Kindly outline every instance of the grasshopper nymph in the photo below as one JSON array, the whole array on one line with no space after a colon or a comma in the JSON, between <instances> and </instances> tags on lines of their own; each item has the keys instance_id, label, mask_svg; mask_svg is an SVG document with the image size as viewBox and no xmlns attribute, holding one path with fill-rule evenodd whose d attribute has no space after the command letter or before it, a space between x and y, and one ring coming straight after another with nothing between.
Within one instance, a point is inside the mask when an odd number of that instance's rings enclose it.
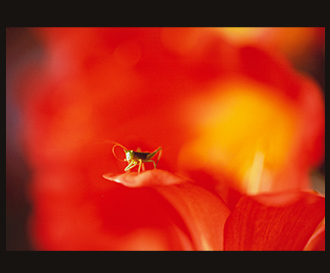
<instances>
[{"instance_id":1,"label":"grasshopper nymph","mask_svg":"<svg viewBox=\"0 0 330 273\"><path fill-rule=\"evenodd\" d=\"M138 148L138 151L130 150L119 144L115 144L112 149L112 151L115 157L120 160L116 155L114 151L114 150L116 146L120 146L123 150L126 156L126 158L121 161L125 161L129 163L128 164L124 170L128 171L137 165L139 165L138 172L139 174L142 166L142 170L144 171L145 170L144 163L148 162L152 162L154 166L155 170L156 168L159 160L161 156L162 150L161 146L153 152L149 153L150 152L141 152ZM157 161L157 163L153 160L151 159L158 153L159 153Z\"/></svg>"}]
</instances>

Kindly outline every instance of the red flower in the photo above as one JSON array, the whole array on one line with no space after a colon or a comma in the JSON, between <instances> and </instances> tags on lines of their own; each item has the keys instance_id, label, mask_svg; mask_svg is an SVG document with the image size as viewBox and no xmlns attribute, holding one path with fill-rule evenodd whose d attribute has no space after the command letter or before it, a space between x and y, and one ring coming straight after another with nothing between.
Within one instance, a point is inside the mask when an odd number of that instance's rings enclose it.
<instances>
[{"instance_id":1,"label":"red flower","mask_svg":"<svg viewBox=\"0 0 330 273\"><path fill-rule=\"evenodd\" d=\"M153 170L139 174L135 173L111 174L106 175L106 179L120 183L128 187L149 187L163 195L174 207L179 213L188 229L188 237L193 241L192 249L203 250L303 250L314 231L325 215L325 199L317 194L305 192L284 192L276 194L266 194L254 196L248 196L241 198L235 209L231 213L221 198L206 191L190 181L186 181L166 172L158 170Z\"/></svg>"},{"instance_id":2,"label":"red flower","mask_svg":"<svg viewBox=\"0 0 330 273\"><path fill-rule=\"evenodd\" d=\"M297 74L280 55L252 47L234 47L212 29L187 28L100 28L64 28L36 29L44 47L44 61L40 70L32 70L23 87L22 101L26 119L25 137L29 159L34 170L31 193L34 204L31 231L37 249L282 249L303 249L315 229L324 216L324 198L303 191L309 190L308 171L324 159L324 102L318 86L308 77ZM101 176L106 173L122 173L126 165L115 159L106 140L115 141L131 149L153 150L162 145L163 153L158 166L160 170L106 176L129 187L106 182ZM270 232L269 241L235 241L234 232L245 238L254 232L254 227ZM277 231L285 226L292 230L301 230L309 218L313 218L294 243L284 243L293 233ZM244 226L236 222L246 204ZM299 212L293 224L288 222L292 212ZM261 195L240 198L247 193ZM146 169L153 169L152 164L146 164ZM311 216L312 208L319 212ZM275 208L270 205L274 200Z\"/></svg>"}]
</instances>

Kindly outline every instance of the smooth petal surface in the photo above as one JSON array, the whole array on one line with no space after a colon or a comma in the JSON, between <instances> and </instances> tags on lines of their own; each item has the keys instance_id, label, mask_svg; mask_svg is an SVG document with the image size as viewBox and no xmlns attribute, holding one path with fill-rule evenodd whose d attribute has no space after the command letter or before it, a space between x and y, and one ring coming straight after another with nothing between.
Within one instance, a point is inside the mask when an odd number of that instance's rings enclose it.
<instances>
[{"instance_id":1,"label":"smooth petal surface","mask_svg":"<svg viewBox=\"0 0 330 273\"><path fill-rule=\"evenodd\" d=\"M197 250L223 250L223 234L225 221L230 213L230 211L224 202L218 197L201 187L188 183L177 185L170 187L164 187L158 188L159 192L175 207L182 217L187 226L190 231L192 239Z\"/></svg>"},{"instance_id":2,"label":"smooth petal surface","mask_svg":"<svg viewBox=\"0 0 330 273\"><path fill-rule=\"evenodd\" d=\"M224 234L224 250L302 250L325 214L325 198L315 194L306 192L286 192L277 194L267 194L256 196L247 196L242 198L238 203L236 208L228 218L225 225Z\"/></svg>"},{"instance_id":3,"label":"smooth petal surface","mask_svg":"<svg viewBox=\"0 0 330 273\"><path fill-rule=\"evenodd\" d=\"M111 173L103 175L104 178L108 180L123 184L128 187L136 188L137 187L151 186L164 185L162 186L168 185L172 185L185 182L187 181L182 178L169 172L162 170L155 169L139 173L137 172L130 172L126 173L116 174Z\"/></svg>"},{"instance_id":4,"label":"smooth petal surface","mask_svg":"<svg viewBox=\"0 0 330 273\"><path fill-rule=\"evenodd\" d=\"M160 170L153 170L140 173L126 173L119 175L107 175L103 177L129 187L137 187L152 186L169 201L178 212L182 218L188 229L196 250L223 250L223 232L224 224L230 212L228 208L222 200L210 192L188 180L186 180L168 172Z\"/></svg>"}]
</instances>

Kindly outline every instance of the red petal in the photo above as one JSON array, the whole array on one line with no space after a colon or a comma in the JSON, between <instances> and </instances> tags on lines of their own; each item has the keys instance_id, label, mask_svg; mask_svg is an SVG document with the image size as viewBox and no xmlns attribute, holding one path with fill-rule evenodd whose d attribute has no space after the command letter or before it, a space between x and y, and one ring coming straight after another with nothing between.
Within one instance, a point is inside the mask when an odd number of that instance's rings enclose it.
<instances>
[{"instance_id":1,"label":"red petal","mask_svg":"<svg viewBox=\"0 0 330 273\"><path fill-rule=\"evenodd\" d=\"M190 231L192 239L196 247L196 250L223 250L223 233L225 221L230 213L229 209L221 199L203 188L191 183L186 183L184 184L176 185L169 187L159 187L157 189L178 211Z\"/></svg>"},{"instance_id":2,"label":"red petal","mask_svg":"<svg viewBox=\"0 0 330 273\"><path fill-rule=\"evenodd\" d=\"M304 250L315 251L325 251L325 218L323 222L323 223L320 224L312 236L309 240L304 249Z\"/></svg>"},{"instance_id":3,"label":"red petal","mask_svg":"<svg viewBox=\"0 0 330 273\"><path fill-rule=\"evenodd\" d=\"M179 177L166 171L158 170L152 170L143 172L139 174L134 172L117 175L113 174L104 175L104 178L117 182L129 187L157 186L153 187L168 200L180 214L189 231L193 242L197 250L223 250L223 232L224 224L230 212L228 208L220 198L203 188L198 186L194 183L186 183L191 181Z\"/></svg>"},{"instance_id":4,"label":"red petal","mask_svg":"<svg viewBox=\"0 0 330 273\"><path fill-rule=\"evenodd\" d=\"M224 236L224 250L302 250L318 225L325 215L325 198L315 194L306 192L285 192L277 194L266 194L255 196L248 196L244 197L238 202L237 206L228 219L225 225Z\"/></svg>"},{"instance_id":5,"label":"red petal","mask_svg":"<svg viewBox=\"0 0 330 273\"><path fill-rule=\"evenodd\" d=\"M125 185L125 186L134 188L137 187L151 186L164 185L171 185L181 183L188 181L176 175L166 171L162 170L155 169L153 170L145 171L140 173L136 172L132 172L117 174L111 173L103 175L105 179Z\"/></svg>"}]
</instances>

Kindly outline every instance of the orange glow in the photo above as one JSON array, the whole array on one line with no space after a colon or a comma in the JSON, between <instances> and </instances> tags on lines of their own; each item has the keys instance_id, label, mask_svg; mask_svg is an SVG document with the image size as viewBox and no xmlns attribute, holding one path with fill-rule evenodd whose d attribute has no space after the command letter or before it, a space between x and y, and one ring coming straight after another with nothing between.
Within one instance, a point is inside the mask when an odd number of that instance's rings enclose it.
<instances>
[{"instance_id":1,"label":"orange glow","mask_svg":"<svg viewBox=\"0 0 330 273\"><path fill-rule=\"evenodd\" d=\"M312 59L309 59L313 53L318 50L324 50L324 39L325 35L324 28L318 27L260 27L262 28L254 27L231 27L227 28L215 28L215 30L232 42L239 45L256 44L278 49L296 63L299 63L307 65L313 65Z\"/></svg>"},{"instance_id":2,"label":"orange glow","mask_svg":"<svg viewBox=\"0 0 330 273\"><path fill-rule=\"evenodd\" d=\"M161 32L161 39L165 46L170 49L170 50L179 54L183 54L185 55L190 54L200 47L203 39L199 39L203 34L203 30L196 28L164 28Z\"/></svg>"},{"instance_id":3,"label":"orange glow","mask_svg":"<svg viewBox=\"0 0 330 273\"><path fill-rule=\"evenodd\" d=\"M285 27L287 28L279 27L280 28L272 27L260 27L262 28L254 27L230 27L228 28L217 28L216 30L229 39L233 42L241 44L260 42L263 44L266 44L280 47L280 48L288 53L295 53L292 51L298 49L301 51L305 50L309 48L318 42L319 35L318 31L322 28L304 27Z\"/></svg>"},{"instance_id":4,"label":"orange glow","mask_svg":"<svg viewBox=\"0 0 330 273\"><path fill-rule=\"evenodd\" d=\"M271 32L272 28L258 28L238 27L231 27L227 28L217 28L216 30L227 37L227 38L233 42L240 43L246 43L253 42L261 38L265 35L269 35Z\"/></svg>"},{"instance_id":5,"label":"orange glow","mask_svg":"<svg viewBox=\"0 0 330 273\"><path fill-rule=\"evenodd\" d=\"M203 102L203 109L197 109L197 101L191 103L194 114L199 130L197 139L187 143L181 151L179 162L186 170L193 169L205 169L216 177L220 176L224 172L233 175L240 183L239 188L245 192L254 193L261 191L267 191L271 186L272 179L271 174L278 172L287 164L286 159L294 142L297 119L293 106L288 101L280 97L277 92L270 92L260 85L250 82L236 81L236 84L217 86L217 90L222 90L222 93L216 92Z\"/></svg>"}]
</instances>

